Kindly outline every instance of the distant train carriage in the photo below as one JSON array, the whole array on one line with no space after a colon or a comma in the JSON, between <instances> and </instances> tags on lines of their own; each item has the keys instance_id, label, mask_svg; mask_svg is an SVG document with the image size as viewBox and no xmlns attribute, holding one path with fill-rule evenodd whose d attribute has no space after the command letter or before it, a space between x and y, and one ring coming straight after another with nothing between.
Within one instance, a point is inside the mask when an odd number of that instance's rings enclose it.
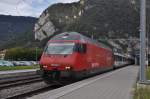
<instances>
[{"instance_id":1,"label":"distant train carriage","mask_svg":"<svg viewBox=\"0 0 150 99\"><path fill-rule=\"evenodd\" d=\"M115 57L114 61L115 60L114 64L115 68L117 68L128 65L133 64L135 63L133 62L134 60L132 57L123 55L123 54L118 53L114 53L114 59Z\"/></svg>"}]
</instances>

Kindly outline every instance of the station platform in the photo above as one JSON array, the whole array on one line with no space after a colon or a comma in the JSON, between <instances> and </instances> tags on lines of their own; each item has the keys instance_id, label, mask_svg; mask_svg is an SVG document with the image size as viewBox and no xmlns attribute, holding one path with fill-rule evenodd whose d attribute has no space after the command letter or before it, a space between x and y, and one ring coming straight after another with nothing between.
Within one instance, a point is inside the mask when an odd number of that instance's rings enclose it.
<instances>
[{"instance_id":1,"label":"station platform","mask_svg":"<svg viewBox=\"0 0 150 99\"><path fill-rule=\"evenodd\" d=\"M12 77L16 77L29 75L36 74L38 69L28 69L24 70L16 70L4 71L0 71L0 79Z\"/></svg>"},{"instance_id":2,"label":"station platform","mask_svg":"<svg viewBox=\"0 0 150 99\"><path fill-rule=\"evenodd\" d=\"M27 69L23 70L16 70L4 71L0 71L0 75L3 74L11 74L15 73L28 72L32 72L38 70L36 69Z\"/></svg>"},{"instance_id":3,"label":"station platform","mask_svg":"<svg viewBox=\"0 0 150 99\"><path fill-rule=\"evenodd\" d=\"M132 95L134 85L136 82L138 74L138 71L139 67L137 66L128 66L114 71L99 75L82 81L77 82L73 84L69 85L47 92L39 94L29 98L30 99L132 99Z\"/></svg>"}]
</instances>

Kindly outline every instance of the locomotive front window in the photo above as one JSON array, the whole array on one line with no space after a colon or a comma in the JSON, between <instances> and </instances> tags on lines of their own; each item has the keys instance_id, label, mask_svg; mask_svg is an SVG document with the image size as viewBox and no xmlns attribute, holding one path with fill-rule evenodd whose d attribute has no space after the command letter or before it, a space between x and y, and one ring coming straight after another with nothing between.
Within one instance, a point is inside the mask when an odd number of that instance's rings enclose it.
<instances>
[{"instance_id":1,"label":"locomotive front window","mask_svg":"<svg viewBox=\"0 0 150 99\"><path fill-rule=\"evenodd\" d=\"M73 48L74 50L75 43L49 43L45 51L47 54L72 54L73 52Z\"/></svg>"}]
</instances>

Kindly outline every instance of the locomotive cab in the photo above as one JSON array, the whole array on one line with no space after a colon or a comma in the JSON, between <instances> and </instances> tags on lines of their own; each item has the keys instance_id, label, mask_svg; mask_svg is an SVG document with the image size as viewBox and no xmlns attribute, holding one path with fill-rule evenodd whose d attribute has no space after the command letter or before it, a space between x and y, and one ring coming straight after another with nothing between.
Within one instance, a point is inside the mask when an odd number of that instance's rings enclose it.
<instances>
[{"instance_id":1,"label":"locomotive cab","mask_svg":"<svg viewBox=\"0 0 150 99\"><path fill-rule=\"evenodd\" d=\"M56 41L57 42L51 41L53 42L48 42L48 43L44 51L40 61L41 69L43 73L43 76L48 78L57 80L56 79L68 77L72 77L74 73L73 71L78 71L78 68L76 68L78 64L77 64L79 60L78 61L80 55L84 56L85 53L86 55L86 51L87 49L86 44L82 43L75 42L69 41L71 42L66 41L62 42ZM83 58L85 57L81 57Z\"/></svg>"}]
</instances>

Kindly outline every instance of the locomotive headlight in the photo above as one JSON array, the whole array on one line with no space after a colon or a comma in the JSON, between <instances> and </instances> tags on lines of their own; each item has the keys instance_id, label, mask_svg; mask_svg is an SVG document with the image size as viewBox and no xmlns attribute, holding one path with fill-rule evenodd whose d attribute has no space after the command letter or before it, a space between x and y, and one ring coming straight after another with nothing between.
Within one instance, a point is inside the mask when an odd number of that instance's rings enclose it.
<instances>
[{"instance_id":1,"label":"locomotive headlight","mask_svg":"<svg viewBox=\"0 0 150 99\"><path fill-rule=\"evenodd\" d=\"M65 68L66 70L70 70L72 68L70 66L66 66Z\"/></svg>"},{"instance_id":2,"label":"locomotive headlight","mask_svg":"<svg viewBox=\"0 0 150 99\"><path fill-rule=\"evenodd\" d=\"M47 68L49 66L43 66L43 68Z\"/></svg>"}]
</instances>

